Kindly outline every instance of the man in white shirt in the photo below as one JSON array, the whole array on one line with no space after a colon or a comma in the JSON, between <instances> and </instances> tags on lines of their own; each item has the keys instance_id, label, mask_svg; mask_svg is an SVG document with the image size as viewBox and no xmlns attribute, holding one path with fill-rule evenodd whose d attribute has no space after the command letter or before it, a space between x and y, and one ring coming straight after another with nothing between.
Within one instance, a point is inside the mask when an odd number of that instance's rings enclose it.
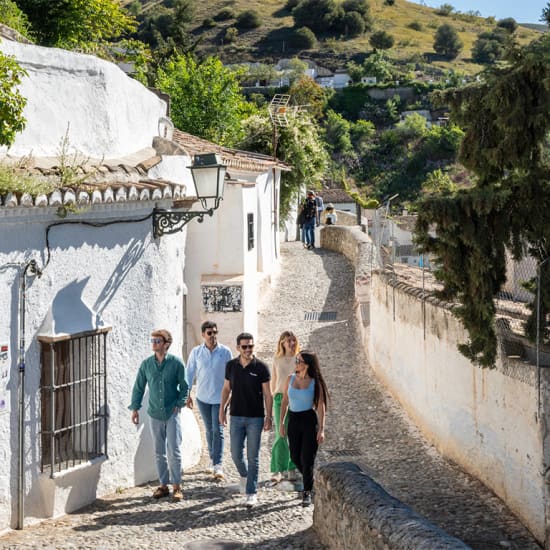
<instances>
[{"instance_id":1,"label":"man in white shirt","mask_svg":"<svg viewBox=\"0 0 550 550\"><path fill-rule=\"evenodd\" d=\"M190 392L195 379L197 384L196 395L196 401L204 424L212 472L215 478L220 480L224 478L222 462L224 442L224 426L219 421L219 413L222 389L224 384L226 363L232 359L232 354L228 347L218 343L217 338L218 333L217 324L211 321L205 321L201 326L201 331L203 343L193 348L190 353L187 364L186 373L186 380ZM193 408L193 401L190 394L186 404L189 408Z\"/></svg>"}]
</instances>

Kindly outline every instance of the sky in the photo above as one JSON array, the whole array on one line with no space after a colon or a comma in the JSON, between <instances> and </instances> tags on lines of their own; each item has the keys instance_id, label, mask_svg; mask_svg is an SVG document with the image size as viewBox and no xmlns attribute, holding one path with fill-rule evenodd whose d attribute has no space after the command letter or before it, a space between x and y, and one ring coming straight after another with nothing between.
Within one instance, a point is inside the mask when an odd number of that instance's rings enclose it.
<instances>
[{"instance_id":1,"label":"sky","mask_svg":"<svg viewBox=\"0 0 550 550\"><path fill-rule=\"evenodd\" d=\"M543 10L547 4L547 0L441 0L412 0L416 3L426 5L430 7L438 7L443 4L450 4L458 11L465 13L469 11L479 11L482 17L495 16L497 20L512 16L518 23L541 23L540 18Z\"/></svg>"}]
</instances>

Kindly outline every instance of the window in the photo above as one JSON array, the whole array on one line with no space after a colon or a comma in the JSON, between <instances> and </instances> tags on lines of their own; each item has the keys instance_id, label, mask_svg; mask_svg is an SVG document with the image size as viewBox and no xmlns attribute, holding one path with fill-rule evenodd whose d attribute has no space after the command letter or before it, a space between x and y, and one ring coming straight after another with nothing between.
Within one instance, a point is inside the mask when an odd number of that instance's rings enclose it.
<instances>
[{"instance_id":1,"label":"window","mask_svg":"<svg viewBox=\"0 0 550 550\"><path fill-rule=\"evenodd\" d=\"M106 356L106 332L92 332L60 341L41 342L41 418L42 472L48 472L50 476L98 457L107 455Z\"/></svg>"},{"instance_id":2,"label":"window","mask_svg":"<svg viewBox=\"0 0 550 550\"><path fill-rule=\"evenodd\" d=\"M248 213L247 216L247 224L248 246L248 250L252 250L253 249L255 244L254 239L254 214L252 213Z\"/></svg>"}]
</instances>

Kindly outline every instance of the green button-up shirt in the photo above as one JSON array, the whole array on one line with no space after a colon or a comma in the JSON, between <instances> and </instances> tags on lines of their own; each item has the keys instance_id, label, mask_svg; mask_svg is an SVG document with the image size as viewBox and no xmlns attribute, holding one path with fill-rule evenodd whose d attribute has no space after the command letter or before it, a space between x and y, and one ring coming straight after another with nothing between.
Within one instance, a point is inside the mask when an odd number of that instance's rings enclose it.
<instances>
[{"instance_id":1,"label":"green button-up shirt","mask_svg":"<svg viewBox=\"0 0 550 550\"><path fill-rule=\"evenodd\" d=\"M167 420L171 415L175 407L182 408L186 402L188 391L188 386L185 380L185 367L182 361L173 355L167 354L160 365L154 355L146 359L141 363L132 392L131 404L128 408L132 410L140 410L146 385L149 385L149 398L147 411L150 416L158 420Z\"/></svg>"}]
</instances>

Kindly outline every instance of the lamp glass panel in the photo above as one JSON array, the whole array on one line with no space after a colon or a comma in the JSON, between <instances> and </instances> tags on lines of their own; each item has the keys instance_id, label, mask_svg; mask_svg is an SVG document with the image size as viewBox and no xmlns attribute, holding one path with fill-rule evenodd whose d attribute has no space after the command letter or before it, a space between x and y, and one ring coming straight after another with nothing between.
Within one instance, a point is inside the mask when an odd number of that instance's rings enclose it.
<instances>
[{"instance_id":1,"label":"lamp glass panel","mask_svg":"<svg viewBox=\"0 0 550 550\"><path fill-rule=\"evenodd\" d=\"M212 167L194 167L191 169L195 186L197 197L202 198L214 198L218 196L218 166L214 166Z\"/></svg>"}]
</instances>

